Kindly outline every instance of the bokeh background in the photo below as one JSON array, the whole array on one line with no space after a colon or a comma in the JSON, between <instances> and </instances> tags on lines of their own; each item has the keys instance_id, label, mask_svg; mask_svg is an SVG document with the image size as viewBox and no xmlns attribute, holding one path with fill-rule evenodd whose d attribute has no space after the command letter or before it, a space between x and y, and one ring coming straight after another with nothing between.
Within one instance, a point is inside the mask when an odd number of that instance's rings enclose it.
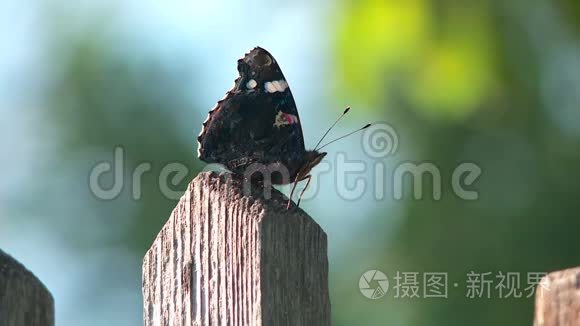
<instances>
[{"instance_id":1,"label":"bokeh background","mask_svg":"<svg viewBox=\"0 0 580 326\"><path fill-rule=\"evenodd\" d=\"M275 54L292 89L301 116L307 147L313 147L323 131L348 104L354 109L332 134L339 135L370 121L386 121L398 132L398 152L378 161L364 153L360 134L328 148L331 167L338 152L371 166L384 164L384 176L369 169L361 175L369 190L357 200L343 200L337 190L336 166L318 178L302 206L328 233L333 325L528 325L532 322L533 299L466 298L466 274L470 272L520 272L525 284L525 273L550 271L580 265L580 181L580 2L573 0L547 1L444 1L440 0L284 1L125 1L0 0L0 246L32 270L50 289L56 300L57 325L137 325L141 323L141 259L176 203L161 193L157 178L165 163L178 162L189 167L189 177L172 188L180 191L205 165L197 159L195 139L208 110L221 98L237 75L236 60L257 44ZM448 299L395 298L392 290L380 300L367 300L358 289L360 275L369 269L380 269L392 278L398 272L446 272L458 288L449 287ZM413 198L410 182L403 200L394 200L389 176L401 162L429 162L439 167L443 179L441 200L434 200L428 192L421 201ZM89 173L98 162L111 161L117 144L125 148L125 188L115 200L100 200L89 191ZM449 176L459 162L475 162L483 172L470 189L478 191L479 199L466 202L453 194ZM130 172L142 162L152 163L152 171L144 175L141 200L132 200ZM385 198L377 200L372 191L379 178L385 183Z\"/></svg>"}]
</instances>

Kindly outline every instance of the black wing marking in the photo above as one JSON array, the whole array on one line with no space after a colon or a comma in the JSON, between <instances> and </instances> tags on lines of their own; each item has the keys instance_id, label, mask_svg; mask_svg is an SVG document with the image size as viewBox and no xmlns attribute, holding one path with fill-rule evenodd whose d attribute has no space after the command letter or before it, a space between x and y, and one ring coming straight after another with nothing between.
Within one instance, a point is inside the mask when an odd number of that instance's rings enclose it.
<instances>
[{"instance_id":1,"label":"black wing marking","mask_svg":"<svg viewBox=\"0 0 580 326\"><path fill-rule=\"evenodd\" d=\"M257 161L265 163L280 162L290 165L298 165L305 151L301 126L295 103L287 82L274 58L264 49L256 47L238 61L238 69L240 76L235 82L234 86L209 114L198 137L198 157L204 161L221 163L232 169Z\"/></svg>"}]
</instances>

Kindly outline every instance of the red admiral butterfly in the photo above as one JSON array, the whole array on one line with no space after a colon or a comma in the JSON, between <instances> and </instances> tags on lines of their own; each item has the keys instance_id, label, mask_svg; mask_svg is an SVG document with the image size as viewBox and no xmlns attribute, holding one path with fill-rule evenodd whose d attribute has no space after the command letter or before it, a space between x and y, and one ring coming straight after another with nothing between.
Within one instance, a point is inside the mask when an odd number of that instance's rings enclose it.
<instances>
[{"instance_id":1,"label":"red admiral butterfly","mask_svg":"<svg viewBox=\"0 0 580 326\"><path fill-rule=\"evenodd\" d=\"M263 182L267 172L272 184L285 184L294 183L287 206L289 209L294 191L298 182L306 180L306 185L299 195L298 204L311 179L310 172L327 154L318 150L306 150L298 113L292 94L278 64L271 54L257 46L238 61L239 77L235 80L234 85L210 112L198 137L198 157L205 162L223 164L236 175L250 176L251 181ZM340 117L332 126L336 124L348 110L348 107ZM328 134L329 129L322 138Z\"/></svg>"}]
</instances>

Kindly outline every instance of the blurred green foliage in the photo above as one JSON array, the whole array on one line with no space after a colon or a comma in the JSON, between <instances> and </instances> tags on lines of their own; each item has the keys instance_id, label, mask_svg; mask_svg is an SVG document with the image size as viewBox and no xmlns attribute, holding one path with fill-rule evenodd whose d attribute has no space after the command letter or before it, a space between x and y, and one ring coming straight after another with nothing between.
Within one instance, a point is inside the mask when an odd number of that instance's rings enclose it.
<instances>
[{"instance_id":1,"label":"blurred green foliage","mask_svg":"<svg viewBox=\"0 0 580 326\"><path fill-rule=\"evenodd\" d=\"M64 163L79 164L79 154L90 151L107 153L106 160L112 161L111 152L118 146L123 147L125 167L123 196L111 202L100 202L112 224L119 223L124 231L116 234L117 238L108 240L134 251L134 255L142 255L164 223L160 216L168 216L176 201L167 199L160 193L157 177L165 164L175 162L181 163L190 168L190 175L174 186L175 190L183 190L201 165L191 160L195 149L194 133L187 139L181 136L179 112L190 112L191 121L199 120L190 106L186 85L191 86L190 77L181 72L188 71L188 60L180 60L180 67L175 67L150 54L138 52L120 53L122 39L113 36L106 27L95 23L88 31L90 35L76 33L66 37L66 31L56 31L53 52L49 53L53 58L56 79L49 81L48 118L52 119L62 138L59 150ZM142 199L130 216L122 216L128 206L135 206L131 200L132 173L140 163L151 163L152 169L143 176ZM103 188L108 189L115 180L108 180ZM87 167L95 164L88 160ZM103 245L111 245L105 241Z\"/></svg>"},{"instance_id":2,"label":"blurred green foliage","mask_svg":"<svg viewBox=\"0 0 580 326\"><path fill-rule=\"evenodd\" d=\"M579 55L578 2L555 2L538 4L524 1L504 2L466 2L415 0L403 2L368 0L344 3L338 15L339 25L335 44L337 79L344 98L355 98L370 110L380 110L387 121L396 121L396 126L404 126L421 150L416 160L432 162L447 174L462 161L473 161L484 170L478 182L480 197L476 202L465 202L454 196L449 184L444 185L442 201L424 200L407 202L402 223L393 240L384 244L381 268L391 276L397 271L444 271L463 288L467 272L521 272L524 284L526 272L558 270L580 264L580 221L578 217L580 186L576 181L580 162L579 139L561 131L551 114L568 114L556 107L550 109L543 96L547 70L546 63L566 50ZM383 301L371 309L367 300L353 301L341 299L354 294L355 290L336 290L333 301L336 325L367 324L401 324L390 318L403 312L407 317L403 324L422 325L530 325L533 315L533 299L468 299L464 290L458 291L450 287L450 298L446 300L405 299ZM567 117L580 123L580 103L574 102L575 112ZM580 65L577 57L567 64ZM569 38L562 36L561 31L567 31Z\"/></svg>"},{"instance_id":3,"label":"blurred green foliage","mask_svg":"<svg viewBox=\"0 0 580 326\"><path fill-rule=\"evenodd\" d=\"M340 72L339 85L348 98L356 98L364 104L378 108L393 84L400 84L398 91L403 92L414 109L432 118L461 118L475 110L482 101L492 93L495 76L493 29L489 4L482 2L443 5L439 8L428 0L396 1L373 0L348 3L339 17L339 26L336 52L338 56L337 64Z\"/></svg>"},{"instance_id":4,"label":"blurred green foliage","mask_svg":"<svg viewBox=\"0 0 580 326\"><path fill-rule=\"evenodd\" d=\"M577 1L528 2L522 1L363 0L339 2L330 17L330 42L337 89L335 96L395 125L413 142L414 157L390 157L386 160L433 161L447 177L460 162L473 161L484 170L476 186L481 198L469 203L454 196L449 184L444 183L442 200L407 200L398 207L402 217L392 236L370 244L365 257L352 257L347 245L339 262L330 261L333 325L530 325L533 307L531 299L466 299L464 291L450 290L449 300L393 299L370 301L360 295L352 265L375 267L393 276L397 271L448 271L450 280L464 281L467 272L532 272L556 270L580 264L578 167L580 163L580 109L573 96L580 88L578 79L559 79L565 71L580 71L580 6ZM66 173L80 165L88 171L97 158L108 159L114 146L124 146L128 171L143 162L150 162L154 169L143 178L143 200L131 201L127 186L122 197L110 202L92 202L93 208L115 231L91 243L68 227L57 230L81 252L99 246L123 250L140 259L176 203L159 194L156 177L165 162L180 162L190 167L190 176L174 187L181 190L203 165L194 159L196 129L184 137L184 111L190 126L200 127L202 118L191 104L192 84L201 83L188 52L166 61L137 47L126 46L106 14L70 32L66 14L53 17L54 25L47 27L51 75L48 82L46 120L59 131L58 154L63 160L50 173ZM365 229L376 238L388 224L382 203L377 204ZM84 214L83 209L68 212L72 217ZM564 111L554 102L569 106L571 111Z\"/></svg>"}]
</instances>

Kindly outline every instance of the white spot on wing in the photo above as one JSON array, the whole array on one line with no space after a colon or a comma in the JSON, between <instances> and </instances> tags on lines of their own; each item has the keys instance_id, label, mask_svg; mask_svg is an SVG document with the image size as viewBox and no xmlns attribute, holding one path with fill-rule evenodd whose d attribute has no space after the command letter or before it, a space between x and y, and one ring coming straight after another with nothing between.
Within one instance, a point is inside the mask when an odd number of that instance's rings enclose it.
<instances>
[{"instance_id":1,"label":"white spot on wing","mask_svg":"<svg viewBox=\"0 0 580 326\"><path fill-rule=\"evenodd\" d=\"M283 92L287 89L288 85L287 85L286 81L282 80L278 80L276 86L279 92Z\"/></svg>"},{"instance_id":2,"label":"white spot on wing","mask_svg":"<svg viewBox=\"0 0 580 326\"><path fill-rule=\"evenodd\" d=\"M264 85L266 91L270 93L272 93L277 92L277 88L275 86L272 82L266 82Z\"/></svg>"},{"instance_id":3,"label":"white spot on wing","mask_svg":"<svg viewBox=\"0 0 580 326\"><path fill-rule=\"evenodd\" d=\"M257 82L253 79L252 79L246 83L246 87L249 89L253 89L257 86Z\"/></svg>"},{"instance_id":4,"label":"white spot on wing","mask_svg":"<svg viewBox=\"0 0 580 326\"><path fill-rule=\"evenodd\" d=\"M264 86L267 92L271 93L280 92L284 92L288 87L288 83L284 80L276 80L278 81L265 82Z\"/></svg>"}]
</instances>

